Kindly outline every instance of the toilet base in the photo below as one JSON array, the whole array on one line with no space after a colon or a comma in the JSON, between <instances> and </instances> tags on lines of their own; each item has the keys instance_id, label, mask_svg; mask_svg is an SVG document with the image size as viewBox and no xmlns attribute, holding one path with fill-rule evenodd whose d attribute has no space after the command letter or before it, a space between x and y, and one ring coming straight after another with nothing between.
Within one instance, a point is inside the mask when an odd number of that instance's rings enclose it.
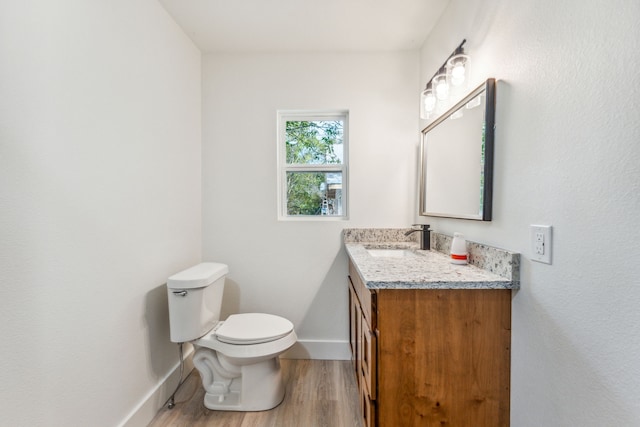
<instances>
[{"instance_id":1,"label":"toilet base","mask_svg":"<svg viewBox=\"0 0 640 427\"><path fill-rule=\"evenodd\" d=\"M238 366L229 366L228 360L223 356L219 356L215 351L205 348L199 348L194 356L194 365L200 372L205 390L204 406L212 410L237 411L262 411L271 409L279 405L284 398L285 388L283 383L279 357L277 356L253 364Z\"/></svg>"}]
</instances>

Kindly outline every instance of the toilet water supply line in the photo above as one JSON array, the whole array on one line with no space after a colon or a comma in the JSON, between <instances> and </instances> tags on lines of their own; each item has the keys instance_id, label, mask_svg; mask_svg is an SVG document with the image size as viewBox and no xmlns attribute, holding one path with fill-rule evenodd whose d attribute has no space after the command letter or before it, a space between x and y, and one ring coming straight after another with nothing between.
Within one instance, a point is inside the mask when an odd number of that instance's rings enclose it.
<instances>
[{"instance_id":1,"label":"toilet water supply line","mask_svg":"<svg viewBox=\"0 0 640 427\"><path fill-rule=\"evenodd\" d=\"M178 384L176 388L171 396L168 401L168 409L173 409L175 406L175 396L181 386L184 382L183 377L184 366L183 347L183 342L178 343L179 348L180 368L180 376Z\"/></svg>"}]
</instances>

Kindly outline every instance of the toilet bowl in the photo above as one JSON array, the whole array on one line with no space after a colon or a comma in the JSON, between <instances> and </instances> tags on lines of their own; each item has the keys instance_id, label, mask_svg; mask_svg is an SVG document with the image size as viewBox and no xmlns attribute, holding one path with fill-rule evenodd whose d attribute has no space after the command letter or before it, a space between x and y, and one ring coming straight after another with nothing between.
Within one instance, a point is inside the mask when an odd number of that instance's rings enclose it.
<instances>
[{"instance_id":1,"label":"toilet bowl","mask_svg":"<svg viewBox=\"0 0 640 427\"><path fill-rule=\"evenodd\" d=\"M284 398L284 388L278 356L291 347L297 340L293 325L289 320L271 314L257 313L233 314L224 321L219 320L225 276L228 272L228 266L218 263L202 263L170 277L167 282L171 342L191 342L196 350L193 357L194 366L200 373L205 391L204 403L207 408L215 410L248 411L268 410L278 405Z\"/></svg>"}]
</instances>

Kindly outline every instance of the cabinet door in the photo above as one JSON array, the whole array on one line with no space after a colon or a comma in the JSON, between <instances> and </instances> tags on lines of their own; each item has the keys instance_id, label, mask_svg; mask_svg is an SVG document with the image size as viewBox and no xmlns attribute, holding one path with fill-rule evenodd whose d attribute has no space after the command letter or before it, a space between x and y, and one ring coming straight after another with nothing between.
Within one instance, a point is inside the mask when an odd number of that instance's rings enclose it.
<instances>
[{"instance_id":1,"label":"cabinet door","mask_svg":"<svg viewBox=\"0 0 640 427\"><path fill-rule=\"evenodd\" d=\"M369 398L365 387L360 389L360 406L363 423L364 427L376 427L376 419L375 402Z\"/></svg>"},{"instance_id":2,"label":"cabinet door","mask_svg":"<svg viewBox=\"0 0 640 427\"><path fill-rule=\"evenodd\" d=\"M376 402L376 415L380 426L422 427L426 426L509 427L510 324L511 294L509 290L477 289L471 290L457 289L378 290L378 396Z\"/></svg>"},{"instance_id":3,"label":"cabinet door","mask_svg":"<svg viewBox=\"0 0 640 427\"><path fill-rule=\"evenodd\" d=\"M357 308L358 302L353 289L352 286L349 286L349 314L350 320L349 339L351 354L352 362L353 360L354 370L356 369L357 351L357 329L358 315Z\"/></svg>"},{"instance_id":4,"label":"cabinet door","mask_svg":"<svg viewBox=\"0 0 640 427\"><path fill-rule=\"evenodd\" d=\"M377 383L376 379L377 375L376 368L377 370L377 356L376 352L377 348L377 342L375 332L371 331L363 317L362 326L362 349L361 354L362 360L361 362L362 376L368 390L369 397L373 400L375 400L377 395Z\"/></svg>"},{"instance_id":5,"label":"cabinet door","mask_svg":"<svg viewBox=\"0 0 640 427\"><path fill-rule=\"evenodd\" d=\"M361 390L364 386L364 383L361 372L362 372L362 339L363 317L362 312L359 305L357 303L355 307L356 313L356 354L355 361L356 379L359 387Z\"/></svg>"}]
</instances>

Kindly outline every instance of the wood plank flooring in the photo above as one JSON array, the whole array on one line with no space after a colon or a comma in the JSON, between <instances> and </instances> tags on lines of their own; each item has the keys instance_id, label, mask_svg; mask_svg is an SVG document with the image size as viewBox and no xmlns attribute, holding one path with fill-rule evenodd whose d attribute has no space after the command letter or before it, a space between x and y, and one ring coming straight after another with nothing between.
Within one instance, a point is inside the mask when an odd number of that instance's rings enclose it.
<instances>
[{"instance_id":1,"label":"wood plank flooring","mask_svg":"<svg viewBox=\"0 0 640 427\"><path fill-rule=\"evenodd\" d=\"M358 391L351 361L300 360L280 359L287 393L282 403L273 410L257 412L211 411L203 405L204 391L197 370L193 370L176 396L176 406L172 409L162 408L148 427L182 426L200 427L361 427Z\"/></svg>"}]
</instances>

